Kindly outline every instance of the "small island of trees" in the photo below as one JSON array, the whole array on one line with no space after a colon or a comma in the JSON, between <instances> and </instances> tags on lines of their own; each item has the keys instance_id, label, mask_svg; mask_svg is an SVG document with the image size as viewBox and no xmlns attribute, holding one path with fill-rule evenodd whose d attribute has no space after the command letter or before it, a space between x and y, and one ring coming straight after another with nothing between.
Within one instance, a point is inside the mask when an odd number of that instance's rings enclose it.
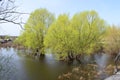
<instances>
[{"instance_id":1,"label":"small island of trees","mask_svg":"<svg viewBox=\"0 0 120 80\"><path fill-rule=\"evenodd\" d=\"M50 52L56 55L56 57L60 60L64 60L74 62L72 61L77 60L79 63L82 56L83 55L91 55L102 52L107 53L114 55L117 55L119 52L120 47L119 44L120 44L119 41L120 30L118 26L112 25L114 26L110 26L106 21L99 17L98 13L97 12L93 10L89 11L85 11L78 13L74 14L71 18L68 14L62 14L55 18L54 14L45 9L38 9L36 10L30 14L30 16L22 31L20 36L16 39L15 43L22 45L27 49L29 49L33 52L32 53L33 56L38 55L45 55L45 53Z\"/></svg>"}]
</instances>

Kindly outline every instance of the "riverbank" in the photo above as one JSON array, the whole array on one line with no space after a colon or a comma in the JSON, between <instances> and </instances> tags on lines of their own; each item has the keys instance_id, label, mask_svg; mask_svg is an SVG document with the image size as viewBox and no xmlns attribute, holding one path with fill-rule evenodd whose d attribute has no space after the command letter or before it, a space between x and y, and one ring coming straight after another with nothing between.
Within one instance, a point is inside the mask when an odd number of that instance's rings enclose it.
<instances>
[{"instance_id":1,"label":"riverbank","mask_svg":"<svg viewBox=\"0 0 120 80\"><path fill-rule=\"evenodd\" d=\"M105 79L106 80L120 80L120 71L115 74Z\"/></svg>"},{"instance_id":2,"label":"riverbank","mask_svg":"<svg viewBox=\"0 0 120 80\"><path fill-rule=\"evenodd\" d=\"M103 80L108 77L112 75L113 75L115 66L111 64L110 64L103 69L104 70L99 70L99 66L95 64L89 64L85 65L82 65L78 67L75 67L72 69L73 70L67 73L61 74L58 78L58 80ZM119 67L120 69L120 66Z\"/></svg>"},{"instance_id":3,"label":"riverbank","mask_svg":"<svg viewBox=\"0 0 120 80\"><path fill-rule=\"evenodd\" d=\"M26 48L22 46L14 43L14 41L9 41L7 42L1 43L0 46L2 48L15 48L19 50L22 50Z\"/></svg>"}]
</instances>

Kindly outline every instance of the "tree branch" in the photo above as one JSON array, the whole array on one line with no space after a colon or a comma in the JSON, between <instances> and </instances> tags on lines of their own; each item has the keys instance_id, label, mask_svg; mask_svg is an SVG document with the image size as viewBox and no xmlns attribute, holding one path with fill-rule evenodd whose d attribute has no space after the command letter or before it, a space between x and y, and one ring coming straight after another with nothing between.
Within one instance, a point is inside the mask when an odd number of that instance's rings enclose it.
<instances>
[{"instance_id":1,"label":"tree branch","mask_svg":"<svg viewBox=\"0 0 120 80\"><path fill-rule=\"evenodd\" d=\"M0 17L0 21L5 21L1 23L7 23L7 22L19 25L21 28L21 29L25 29L22 27L22 24L25 24L22 22L15 22L11 20L3 19L5 18L1 19Z\"/></svg>"},{"instance_id":2,"label":"tree branch","mask_svg":"<svg viewBox=\"0 0 120 80\"><path fill-rule=\"evenodd\" d=\"M22 25L24 24L21 19L21 15L29 15L29 13L25 13L17 11L16 12L17 6L15 6L14 2L15 4L15 0L0 0L0 24L7 23L7 22L10 23L16 24L20 26L21 28L22 29L23 29Z\"/></svg>"}]
</instances>

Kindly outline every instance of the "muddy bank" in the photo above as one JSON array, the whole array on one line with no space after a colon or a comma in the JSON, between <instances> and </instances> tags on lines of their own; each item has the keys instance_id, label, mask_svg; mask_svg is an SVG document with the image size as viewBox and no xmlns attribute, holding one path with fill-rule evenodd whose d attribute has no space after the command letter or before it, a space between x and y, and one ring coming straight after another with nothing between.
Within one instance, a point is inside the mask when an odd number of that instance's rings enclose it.
<instances>
[{"instance_id":1,"label":"muddy bank","mask_svg":"<svg viewBox=\"0 0 120 80\"><path fill-rule=\"evenodd\" d=\"M9 42L2 43L0 44L0 48L12 48L10 47L15 48L19 50L20 48L21 50L26 48L25 47L14 43L13 41L9 41Z\"/></svg>"},{"instance_id":2,"label":"muddy bank","mask_svg":"<svg viewBox=\"0 0 120 80\"><path fill-rule=\"evenodd\" d=\"M61 74L58 78L58 80L74 80L72 79L77 80L102 80L114 74L114 70L115 66L111 64L110 64L103 69L105 70L98 70L99 67L95 64L88 64L86 65L82 66L84 65L82 65L78 67L75 67L71 70L73 71L69 71L71 72ZM120 69L120 66L119 67Z\"/></svg>"}]
</instances>

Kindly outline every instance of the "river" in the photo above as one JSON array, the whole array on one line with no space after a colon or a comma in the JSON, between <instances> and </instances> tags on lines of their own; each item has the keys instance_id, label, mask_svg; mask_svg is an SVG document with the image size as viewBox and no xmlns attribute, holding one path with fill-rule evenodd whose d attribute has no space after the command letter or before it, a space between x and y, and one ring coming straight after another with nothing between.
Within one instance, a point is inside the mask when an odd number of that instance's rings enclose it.
<instances>
[{"instance_id":1,"label":"river","mask_svg":"<svg viewBox=\"0 0 120 80\"><path fill-rule=\"evenodd\" d=\"M50 54L46 54L45 58L41 60L35 60L31 58L27 57L24 55L24 51L20 51L16 50L13 48L1 48L0 51L0 80L57 80L58 76L63 73L67 72L71 70L73 66L71 65L70 67L68 64L55 60L56 59L52 57L54 56Z\"/></svg>"},{"instance_id":2,"label":"river","mask_svg":"<svg viewBox=\"0 0 120 80\"><path fill-rule=\"evenodd\" d=\"M94 68L94 64L93 66L86 65L86 63L84 67L84 65L74 64L68 64L64 62L56 60L54 56L51 54L46 54L45 58L44 58L40 60L31 58L25 55L26 53L25 51L21 50L17 50L13 48L0 48L0 80L58 80L59 75L61 75L65 73L70 72L73 70L73 67L79 66L77 65L81 66L79 72L80 73L74 74L72 79L78 80L80 79L75 79L76 74L77 76L78 77L83 76L88 79L91 80L96 79L94 80L103 80L97 77L97 79L94 78L95 75L96 77L97 71L95 74L94 70L98 71L97 70L102 67L98 67ZM107 59L106 55L100 56L97 55L95 58L97 60L95 60L98 66L106 66L107 62L106 64ZM108 77L108 75L108 74L102 74L103 78ZM86 57L86 58L89 62L88 57ZM99 69L98 73L100 71ZM107 75L107 76L103 76L106 75ZM93 73L94 71L94 75ZM64 80L66 80L65 78Z\"/></svg>"}]
</instances>

